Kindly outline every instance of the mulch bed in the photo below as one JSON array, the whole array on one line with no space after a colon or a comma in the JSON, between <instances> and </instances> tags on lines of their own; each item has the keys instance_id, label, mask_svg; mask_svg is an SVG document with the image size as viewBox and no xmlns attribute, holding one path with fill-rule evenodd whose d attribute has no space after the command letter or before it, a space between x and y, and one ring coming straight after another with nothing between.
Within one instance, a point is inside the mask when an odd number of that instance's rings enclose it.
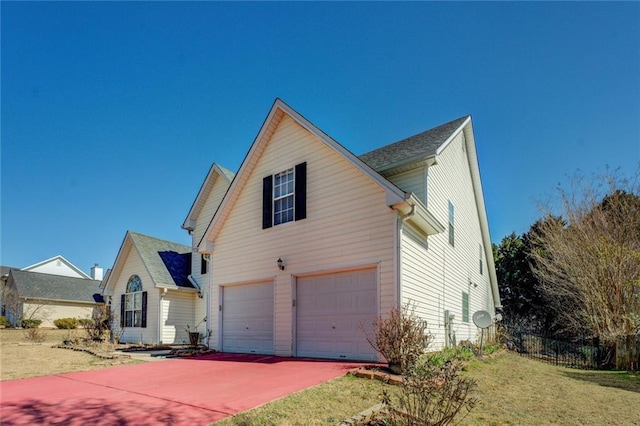
<instances>
[{"instance_id":1,"label":"mulch bed","mask_svg":"<svg viewBox=\"0 0 640 426\"><path fill-rule=\"evenodd\" d=\"M393 373L387 368L379 366L371 365L373 366L365 366L353 369L348 373L357 377L366 378L376 380L393 385L398 385L402 384L402 376Z\"/></svg>"}]
</instances>

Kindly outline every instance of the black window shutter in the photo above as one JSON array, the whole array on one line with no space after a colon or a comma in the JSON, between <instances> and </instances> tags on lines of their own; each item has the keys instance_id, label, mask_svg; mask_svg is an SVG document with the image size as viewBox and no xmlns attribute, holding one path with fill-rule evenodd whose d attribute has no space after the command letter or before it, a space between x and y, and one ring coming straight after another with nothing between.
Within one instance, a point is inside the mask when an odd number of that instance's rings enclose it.
<instances>
[{"instance_id":1,"label":"black window shutter","mask_svg":"<svg viewBox=\"0 0 640 426\"><path fill-rule=\"evenodd\" d=\"M147 292L143 290L142 295L142 310L141 327L146 329L147 325Z\"/></svg>"},{"instance_id":2,"label":"black window shutter","mask_svg":"<svg viewBox=\"0 0 640 426\"><path fill-rule=\"evenodd\" d=\"M273 176L271 175L264 178L263 183L263 209L262 228L264 229L272 227L272 220L273 188Z\"/></svg>"},{"instance_id":3,"label":"black window shutter","mask_svg":"<svg viewBox=\"0 0 640 426\"><path fill-rule=\"evenodd\" d=\"M126 304L125 296L126 298L125 294L122 294L121 297L120 316L120 324L121 328L124 328L125 326L125 302Z\"/></svg>"},{"instance_id":4,"label":"black window shutter","mask_svg":"<svg viewBox=\"0 0 640 426\"><path fill-rule=\"evenodd\" d=\"M295 166L295 220L300 220L306 218L306 183L307 182L306 175L307 163L303 162Z\"/></svg>"}]
</instances>

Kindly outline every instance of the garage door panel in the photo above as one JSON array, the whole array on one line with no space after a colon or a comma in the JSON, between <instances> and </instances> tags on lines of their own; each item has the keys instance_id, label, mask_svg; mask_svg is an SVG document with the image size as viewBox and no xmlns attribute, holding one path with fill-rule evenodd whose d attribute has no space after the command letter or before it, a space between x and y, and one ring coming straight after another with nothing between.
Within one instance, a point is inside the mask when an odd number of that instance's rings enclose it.
<instances>
[{"instance_id":1,"label":"garage door panel","mask_svg":"<svg viewBox=\"0 0 640 426\"><path fill-rule=\"evenodd\" d=\"M222 339L222 349L226 352L254 353L273 354L274 350L274 333L273 329L274 311L274 295L272 282L224 287L223 292Z\"/></svg>"},{"instance_id":2,"label":"garage door panel","mask_svg":"<svg viewBox=\"0 0 640 426\"><path fill-rule=\"evenodd\" d=\"M298 356L344 359L377 360L377 355L368 343L360 327L361 322L368 328L377 315L377 286L375 270L366 270L345 272L314 277L302 277L297 280L296 293L297 304L296 313L296 352Z\"/></svg>"}]
</instances>

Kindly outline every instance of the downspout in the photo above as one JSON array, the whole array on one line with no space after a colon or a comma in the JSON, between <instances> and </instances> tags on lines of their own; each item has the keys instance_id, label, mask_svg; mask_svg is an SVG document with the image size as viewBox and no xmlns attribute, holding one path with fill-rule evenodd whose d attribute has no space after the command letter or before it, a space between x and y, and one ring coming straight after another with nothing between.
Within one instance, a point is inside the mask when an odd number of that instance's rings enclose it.
<instances>
[{"instance_id":1,"label":"downspout","mask_svg":"<svg viewBox=\"0 0 640 426\"><path fill-rule=\"evenodd\" d=\"M165 297L167 293L167 288L165 287L160 292L159 299L158 304L159 302L158 311L158 330L157 341L159 344L163 344L163 302Z\"/></svg>"},{"instance_id":2,"label":"downspout","mask_svg":"<svg viewBox=\"0 0 640 426\"><path fill-rule=\"evenodd\" d=\"M205 319L206 328L205 332L206 346L209 347L210 323L211 312L210 311L210 297L209 292L203 293L202 288L191 274L187 276L189 281L198 291L198 297L202 299L202 298L206 296L205 309L205 315L206 321ZM211 265L209 265L209 274L211 274ZM210 285L207 287L210 288Z\"/></svg>"},{"instance_id":3,"label":"downspout","mask_svg":"<svg viewBox=\"0 0 640 426\"><path fill-rule=\"evenodd\" d=\"M397 273L396 278L396 308L401 310L402 294L401 290L402 274L402 231L404 222L408 219L414 216L416 208L415 205L411 205L411 210L406 214L399 216L397 222L397 226L396 253L397 265L396 269Z\"/></svg>"},{"instance_id":4,"label":"downspout","mask_svg":"<svg viewBox=\"0 0 640 426\"><path fill-rule=\"evenodd\" d=\"M198 290L198 296L199 298L203 298L203 295L201 287L197 282L194 277L191 274L187 276L187 278L192 285Z\"/></svg>"}]
</instances>

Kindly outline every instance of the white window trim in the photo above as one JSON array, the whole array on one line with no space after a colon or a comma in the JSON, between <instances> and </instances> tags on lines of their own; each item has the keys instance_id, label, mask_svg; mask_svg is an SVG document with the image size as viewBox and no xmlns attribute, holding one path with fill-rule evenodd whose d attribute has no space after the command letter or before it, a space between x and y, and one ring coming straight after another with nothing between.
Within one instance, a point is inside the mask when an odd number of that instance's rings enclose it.
<instances>
[{"instance_id":1,"label":"white window trim","mask_svg":"<svg viewBox=\"0 0 640 426\"><path fill-rule=\"evenodd\" d=\"M273 175L272 202L272 220L273 226L281 225L287 223L295 221L295 168L290 168ZM287 198L292 198L292 209L284 209L278 212L276 210L277 201L283 200ZM291 220L276 222L276 216L279 212L282 218L282 213L291 210ZM291 191L283 195L276 196L276 188L286 187L290 183L291 181ZM290 174L292 176L290 181L288 179L284 184L276 185L276 176L282 176L286 177Z\"/></svg>"},{"instance_id":2,"label":"white window trim","mask_svg":"<svg viewBox=\"0 0 640 426\"><path fill-rule=\"evenodd\" d=\"M124 326L128 328L142 328L142 315L143 311L142 304L142 295L143 291L141 289L140 291L129 293L125 293L125 310ZM128 301L130 297L133 298L133 309L128 309ZM127 313L132 311L131 320L132 318L131 325L128 325L127 318ZM140 308L138 309L135 308L136 296L137 294L139 298ZM139 325L136 325L136 311L138 313Z\"/></svg>"}]
</instances>

